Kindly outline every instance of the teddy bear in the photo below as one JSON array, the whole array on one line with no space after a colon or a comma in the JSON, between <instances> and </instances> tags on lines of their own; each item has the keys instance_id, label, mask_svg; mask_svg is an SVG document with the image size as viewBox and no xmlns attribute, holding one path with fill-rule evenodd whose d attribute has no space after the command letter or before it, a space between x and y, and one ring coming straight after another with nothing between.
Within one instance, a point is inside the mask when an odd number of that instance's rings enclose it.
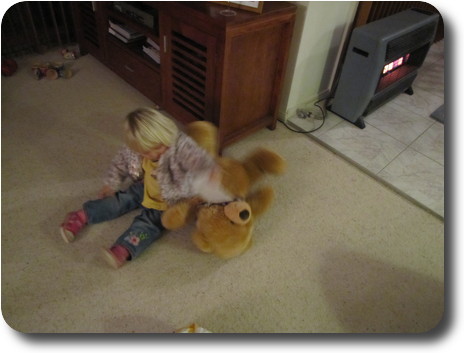
<instances>
[{"instance_id":1,"label":"teddy bear","mask_svg":"<svg viewBox=\"0 0 464 353\"><path fill-rule=\"evenodd\" d=\"M193 243L200 250L206 253L211 253L223 259L228 259L242 254L251 246L253 227L256 218L264 213L270 206L274 198L274 190L269 186L263 186L253 190L252 188L265 174L283 174L286 164L282 157L270 150L263 148L259 148L248 154L242 161L218 155L217 131L213 124L205 122L195 122L187 126L186 133L215 157L221 171L221 184L233 197L232 201L217 203L209 203L197 197L179 201L167 209L161 217L164 228L172 230L181 228L191 221L196 220L192 236Z\"/></svg>"}]
</instances>

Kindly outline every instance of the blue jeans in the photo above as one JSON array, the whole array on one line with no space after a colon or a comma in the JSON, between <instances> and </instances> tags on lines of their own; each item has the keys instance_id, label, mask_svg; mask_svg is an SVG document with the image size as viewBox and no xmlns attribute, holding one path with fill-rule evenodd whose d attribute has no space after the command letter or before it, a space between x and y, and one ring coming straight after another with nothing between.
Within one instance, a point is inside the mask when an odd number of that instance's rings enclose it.
<instances>
[{"instance_id":1,"label":"blue jeans","mask_svg":"<svg viewBox=\"0 0 464 353\"><path fill-rule=\"evenodd\" d=\"M134 219L130 227L116 240L115 245L119 244L125 247L131 255L131 258L135 258L141 254L144 250L156 240L160 238L164 229L161 223L161 217L162 211L153 209L144 208L141 204L143 197L144 185L140 182L132 185L126 190L117 192L114 196L88 201L82 205L88 219L88 224L94 224L99 223L117 218L135 209L142 208L142 213Z\"/></svg>"}]
</instances>

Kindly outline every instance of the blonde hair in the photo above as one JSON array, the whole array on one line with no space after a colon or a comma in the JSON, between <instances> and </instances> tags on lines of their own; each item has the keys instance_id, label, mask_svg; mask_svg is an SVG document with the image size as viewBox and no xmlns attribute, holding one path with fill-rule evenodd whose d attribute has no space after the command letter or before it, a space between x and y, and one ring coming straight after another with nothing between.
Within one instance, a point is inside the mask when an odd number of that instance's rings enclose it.
<instances>
[{"instance_id":1,"label":"blonde hair","mask_svg":"<svg viewBox=\"0 0 464 353\"><path fill-rule=\"evenodd\" d=\"M135 151L140 153L144 153L156 147L161 144L169 147L174 143L179 131L177 126L174 121L155 109L145 107L135 110L127 115L124 126L125 130L125 139L128 146Z\"/></svg>"}]
</instances>

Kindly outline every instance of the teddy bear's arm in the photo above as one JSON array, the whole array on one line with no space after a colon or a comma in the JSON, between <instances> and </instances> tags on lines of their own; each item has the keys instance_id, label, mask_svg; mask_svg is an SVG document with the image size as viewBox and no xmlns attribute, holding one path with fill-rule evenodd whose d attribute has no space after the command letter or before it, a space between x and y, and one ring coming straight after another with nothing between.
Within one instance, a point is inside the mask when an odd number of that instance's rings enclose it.
<instances>
[{"instance_id":1,"label":"teddy bear's arm","mask_svg":"<svg viewBox=\"0 0 464 353\"><path fill-rule=\"evenodd\" d=\"M176 204L170 207L162 213L161 219L163 226L167 229L174 230L182 227L193 218L194 210L195 206L194 202L190 201L181 201Z\"/></svg>"}]
</instances>

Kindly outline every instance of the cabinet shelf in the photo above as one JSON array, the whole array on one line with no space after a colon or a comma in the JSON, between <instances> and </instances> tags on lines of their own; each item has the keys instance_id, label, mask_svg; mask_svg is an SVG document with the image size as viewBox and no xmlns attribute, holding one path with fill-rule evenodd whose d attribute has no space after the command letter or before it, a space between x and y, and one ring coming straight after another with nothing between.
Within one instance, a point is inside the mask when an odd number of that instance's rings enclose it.
<instances>
[{"instance_id":1,"label":"cabinet shelf","mask_svg":"<svg viewBox=\"0 0 464 353\"><path fill-rule=\"evenodd\" d=\"M160 65L145 53L143 51L142 46L145 41L144 39L131 43L125 43L120 40L112 35L108 33L107 36L107 40L120 48L126 52L134 54L145 64L156 71L160 73Z\"/></svg>"}]
</instances>

